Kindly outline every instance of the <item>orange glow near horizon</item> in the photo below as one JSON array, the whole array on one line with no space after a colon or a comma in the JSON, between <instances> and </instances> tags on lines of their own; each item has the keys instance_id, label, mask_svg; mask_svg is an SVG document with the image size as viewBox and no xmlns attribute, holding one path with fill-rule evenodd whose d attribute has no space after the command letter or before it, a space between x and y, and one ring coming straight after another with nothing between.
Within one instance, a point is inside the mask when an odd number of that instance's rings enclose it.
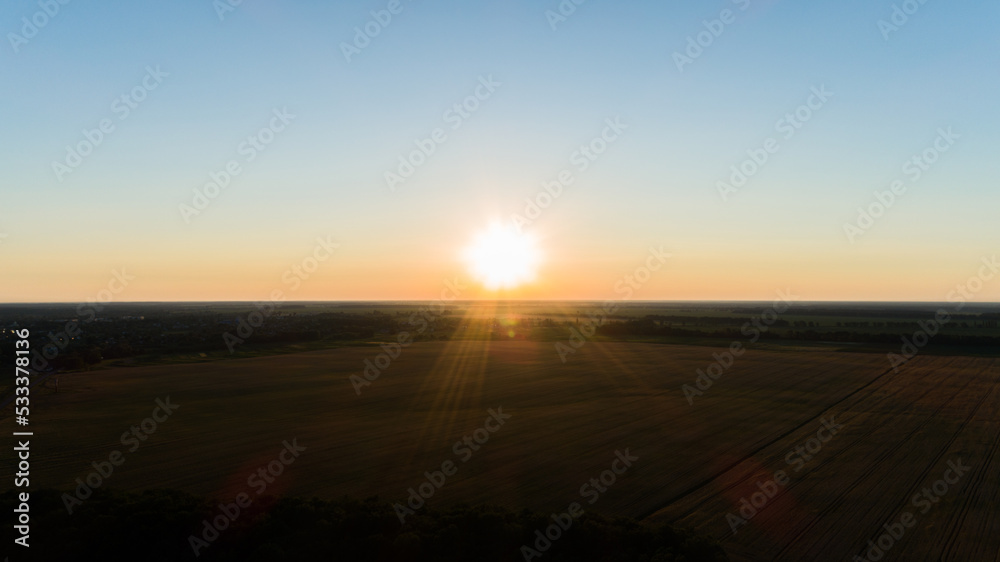
<instances>
[{"instance_id":1,"label":"orange glow near horizon","mask_svg":"<svg viewBox=\"0 0 1000 562\"><path fill-rule=\"evenodd\" d=\"M114 296L114 302L221 301L262 301L278 290L286 301L322 301L437 300L450 282L460 288L457 300L660 300L681 301L774 300L776 291L788 289L805 301L914 301L945 302L949 293L985 267L986 257L972 249L938 258L936 268L928 270L926 256L903 247L867 248L852 253L833 247L785 245L756 249L733 245L679 240L662 246L671 256L641 284L630 286L628 280L648 260L649 248L660 244L578 236L558 228L525 232L524 239L487 230L477 232L472 224L454 225L463 236L430 235L392 244L360 238L338 238L339 248L310 272L303 271L317 243L315 235L257 244L253 250L234 251L231 240L212 246L185 243L176 247L122 241L112 250L86 253L85 245L70 237L65 246L49 251L41 261L31 246L8 238L3 245L4 266L0 271L0 302L52 302L79 303L96 298L114 278L114 271L123 271L135 279ZM973 301L984 303L1000 301L1000 281L984 281Z\"/></svg>"}]
</instances>

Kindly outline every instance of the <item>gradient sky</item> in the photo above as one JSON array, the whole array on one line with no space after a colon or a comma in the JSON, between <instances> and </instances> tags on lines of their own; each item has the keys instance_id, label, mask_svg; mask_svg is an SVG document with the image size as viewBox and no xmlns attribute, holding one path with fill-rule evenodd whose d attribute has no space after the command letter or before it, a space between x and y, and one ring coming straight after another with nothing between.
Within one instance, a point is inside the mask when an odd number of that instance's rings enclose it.
<instances>
[{"instance_id":1,"label":"gradient sky","mask_svg":"<svg viewBox=\"0 0 1000 562\"><path fill-rule=\"evenodd\" d=\"M893 15L893 1L857 0L827 3L764 0L685 3L587 0L553 30L546 15L559 1L401 1L402 11L348 63L340 47L390 2L245 1L220 19L210 0L180 3L75 1L64 6L25 43L11 40L40 9L38 2L10 1L0 6L2 84L0 88L0 302L79 302L96 296L118 269L135 277L116 300L262 300L277 288L293 299L436 299L446 279L469 280L459 256L478 231L494 221L506 221L564 168L576 179L529 228L545 256L535 282L503 295L521 298L615 299L615 283L644 263L650 247L662 247L674 257L635 292L632 299L769 299L786 287L807 300L944 300L949 291L978 272L983 257L998 254L1000 202L1000 76L1000 3L929 1L886 39L877 23ZM242 163L242 173L201 213L185 223L178 208L232 159ZM770 136L781 146L739 192L723 201L715 186ZM437 127L448 139L393 193L383 175ZM844 233L845 225L897 178L908 190L853 244ZM607 118L618 118L629 127L585 172L574 169L571 154L600 133ZM116 126L81 164L59 182L51 167L105 118ZM726 8L735 20L680 72L672 57ZM318 236L339 242L336 253L292 291L281 275L312 253ZM788 140L774 126L822 85L835 94ZM915 183L902 171L906 160L932 146L940 128L961 136ZM296 117L249 163L237 148L283 107ZM444 111L474 93L481 76L501 84L456 131L444 120ZM124 119L111 105L142 82L149 66L170 74ZM999 275L975 295L980 302L1000 300ZM491 296L470 285L464 297Z\"/></svg>"}]
</instances>

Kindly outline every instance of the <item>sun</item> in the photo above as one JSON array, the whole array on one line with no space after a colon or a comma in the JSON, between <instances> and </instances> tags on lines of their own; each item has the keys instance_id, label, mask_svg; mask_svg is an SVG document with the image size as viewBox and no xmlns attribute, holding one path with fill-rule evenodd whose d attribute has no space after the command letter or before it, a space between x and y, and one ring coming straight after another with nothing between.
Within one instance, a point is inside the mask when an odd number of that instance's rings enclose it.
<instances>
[{"instance_id":1,"label":"sun","mask_svg":"<svg viewBox=\"0 0 1000 562\"><path fill-rule=\"evenodd\" d=\"M464 253L464 257L469 266L470 273L489 290L511 289L534 280L537 267L541 259L541 255L532 236L522 233L511 227L494 224L485 231L478 234L471 245Z\"/></svg>"}]
</instances>

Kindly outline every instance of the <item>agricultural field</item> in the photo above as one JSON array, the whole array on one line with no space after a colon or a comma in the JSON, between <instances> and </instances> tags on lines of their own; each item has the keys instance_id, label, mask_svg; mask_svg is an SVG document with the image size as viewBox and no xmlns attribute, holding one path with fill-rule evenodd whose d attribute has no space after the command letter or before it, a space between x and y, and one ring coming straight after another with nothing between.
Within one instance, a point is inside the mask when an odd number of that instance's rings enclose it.
<instances>
[{"instance_id":1,"label":"agricultural field","mask_svg":"<svg viewBox=\"0 0 1000 562\"><path fill-rule=\"evenodd\" d=\"M834 401L811 422L795 428L660 509L649 518L694 528L720 539L733 560L789 559L851 559L856 555L894 560L995 560L1000 555L999 514L1000 490L997 451L1000 446L1000 392L1000 362L995 359L958 357L917 358L895 374L890 370L856 392ZM836 434L824 429L823 420L835 420ZM770 497L778 471L782 471L777 493Z\"/></svg>"},{"instance_id":2,"label":"agricultural field","mask_svg":"<svg viewBox=\"0 0 1000 562\"><path fill-rule=\"evenodd\" d=\"M125 459L99 485L128 490L170 488L227 501L253 489L249 479L293 443L304 449L265 485L267 494L329 498L378 496L387 503L406 504L410 491L430 481L434 492L423 502L430 508L485 502L556 513L577 501L587 511L674 523L717 538L733 560L847 560L861 554L908 510L916 519L889 550L886 560L994 560L1000 544L997 461L1000 363L994 358L919 356L894 373L883 353L846 353L816 348L751 349L728 363L727 348L593 341L561 360L552 342L469 340L411 344L386 364L379 347L345 347L310 352L199 363L110 368L61 375L60 388L38 391L33 408L32 486L72 491L116 451ZM942 477L951 461L970 466L923 514L910 498ZM735 529L730 518L759 488L775 492ZM722 375L689 399L682 389L717 361ZM142 424L166 398L178 408L153 426ZM612 482L589 482L611 468L621 469ZM377 377L363 378L367 360L381 366ZM787 483L767 485L783 469ZM457 469L440 480L449 461ZM124 435L136 427L143 440Z\"/></svg>"}]
</instances>

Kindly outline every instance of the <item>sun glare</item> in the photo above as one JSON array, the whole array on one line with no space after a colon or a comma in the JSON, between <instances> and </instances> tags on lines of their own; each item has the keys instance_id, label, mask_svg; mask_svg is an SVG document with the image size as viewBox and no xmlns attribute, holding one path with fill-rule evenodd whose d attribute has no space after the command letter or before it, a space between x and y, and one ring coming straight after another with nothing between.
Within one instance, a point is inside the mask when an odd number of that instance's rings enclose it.
<instances>
[{"instance_id":1,"label":"sun glare","mask_svg":"<svg viewBox=\"0 0 1000 562\"><path fill-rule=\"evenodd\" d=\"M476 237L473 243L466 251L464 256L469 266L471 274L489 290L511 289L534 280L536 269L541 257L533 237L519 232L512 228L499 225L494 225Z\"/></svg>"}]
</instances>

